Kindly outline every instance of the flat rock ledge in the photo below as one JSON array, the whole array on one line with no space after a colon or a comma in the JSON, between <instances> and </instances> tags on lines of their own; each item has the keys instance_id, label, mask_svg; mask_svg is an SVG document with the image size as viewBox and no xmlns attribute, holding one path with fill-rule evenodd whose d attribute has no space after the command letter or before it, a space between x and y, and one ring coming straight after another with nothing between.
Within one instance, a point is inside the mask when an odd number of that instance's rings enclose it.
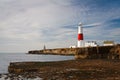
<instances>
[{"instance_id":1,"label":"flat rock ledge","mask_svg":"<svg viewBox=\"0 0 120 80\"><path fill-rule=\"evenodd\" d=\"M120 80L120 60L107 60L89 59L85 59L83 60L72 60L64 61L48 62L20 62L10 63L9 67L8 68L9 73L11 74L18 75L22 75L24 77L31 78L35 78L37 77L42 78L38 80Z\"/></svg>"}]
</instances>

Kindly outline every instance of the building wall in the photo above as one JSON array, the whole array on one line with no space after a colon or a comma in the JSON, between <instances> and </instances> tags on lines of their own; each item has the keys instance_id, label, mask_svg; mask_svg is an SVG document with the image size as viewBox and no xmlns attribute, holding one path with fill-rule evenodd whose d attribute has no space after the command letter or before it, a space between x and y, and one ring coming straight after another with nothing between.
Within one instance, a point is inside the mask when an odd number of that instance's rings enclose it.
<instances>
[{"instance_id":1,"label":"building wall","mask_svg":"<svg viewBox=\"0 0 120 80\"><path fill-rule=\"evenodd\" d=\"M97 46L97 43L94 41L88 41L86 42L85 43L85 47L93 47Z\"/></svg>"}]
</instances>

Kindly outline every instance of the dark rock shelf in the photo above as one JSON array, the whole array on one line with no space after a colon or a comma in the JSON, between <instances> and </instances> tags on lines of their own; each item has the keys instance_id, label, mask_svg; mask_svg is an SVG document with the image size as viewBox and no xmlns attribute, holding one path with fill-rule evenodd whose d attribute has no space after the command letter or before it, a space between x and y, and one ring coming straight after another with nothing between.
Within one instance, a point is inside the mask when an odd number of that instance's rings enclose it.
<instances>
[{"instance_id":1,"label":"dark rock shelf","mask_svg":"<svg viewBox=\"0 0 120 80\"><path fill-rule=\"evenodd\" d=\"M14 74L26 76L27 74L27 77L34 77L38 76L44 80L57 80L55 79L60 80L120 80L120 60L109 60L103 59L105 60L97 59L81 59L83 60L79 59L81 60L72 60L64 61L48 62L21 62L11 63L8 69L9 71L9 73Z\"/></svg>"}]
</instances>

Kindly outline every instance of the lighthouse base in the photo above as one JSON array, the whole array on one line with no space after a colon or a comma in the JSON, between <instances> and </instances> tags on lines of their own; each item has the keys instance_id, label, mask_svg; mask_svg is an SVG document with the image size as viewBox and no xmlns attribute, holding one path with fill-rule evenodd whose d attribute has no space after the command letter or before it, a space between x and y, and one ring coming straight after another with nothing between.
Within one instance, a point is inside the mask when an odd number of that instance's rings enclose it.
<instances>
[{"instance_id":1,"label":"lighthouse base","mask_svg":"<svg viewBox=\"0 0 120 80\"><path fill-rule=\"evenodd\" d=\"M78 41L78 43L77 47L85 47L85 44L83 40L79 40L81 41Z\"/></svg>"}]
</instances>

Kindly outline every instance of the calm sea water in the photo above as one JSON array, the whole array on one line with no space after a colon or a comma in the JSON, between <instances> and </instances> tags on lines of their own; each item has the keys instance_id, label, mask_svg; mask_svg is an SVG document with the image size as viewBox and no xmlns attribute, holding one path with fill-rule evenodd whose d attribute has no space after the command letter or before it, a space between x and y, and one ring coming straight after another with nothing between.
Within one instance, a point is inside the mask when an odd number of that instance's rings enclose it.
<instances>
[{"instance_id":1,"label":"calm sea water","mask_svg":"<svg viewBox=\"0 0 120 80\"><path fill-rule=\"evenodd\" d=\"M47 61L55 61L70 60L75 58L72 56L67 56L53 55L35 55L31 54L19 53L0 53L0 73L8 73L8 66L10 62L15 62L30 61L42 61L40 62Z\"/></svg>"}]
</instances>

